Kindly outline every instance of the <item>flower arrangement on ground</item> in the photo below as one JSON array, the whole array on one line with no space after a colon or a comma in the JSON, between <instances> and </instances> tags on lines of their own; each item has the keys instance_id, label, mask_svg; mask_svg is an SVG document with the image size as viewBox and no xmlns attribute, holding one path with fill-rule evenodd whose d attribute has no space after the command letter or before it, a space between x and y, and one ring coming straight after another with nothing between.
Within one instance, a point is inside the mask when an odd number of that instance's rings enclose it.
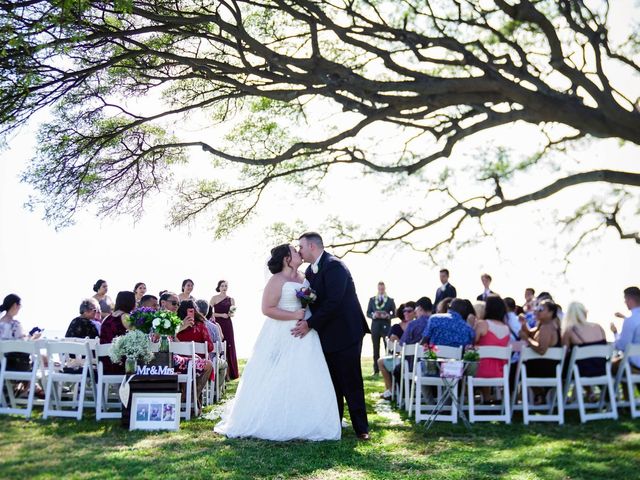
<instances>
[{"instance_id":1,"label":"flower arrangement on ground","mask_svg":"<svg viewBox=\"0 0 640 480\"><path fill-rule=\"evenodd\" d=\"M124 335L114 338L111 348L109 356L113 363L122 363L122 358L126 358L126 371L130 374L135 367L135 364L138 360L147 362L153 359L153 354L151 350L150 340L148 335L138 330L131 330Z\"/></svg>"}]
</instances>

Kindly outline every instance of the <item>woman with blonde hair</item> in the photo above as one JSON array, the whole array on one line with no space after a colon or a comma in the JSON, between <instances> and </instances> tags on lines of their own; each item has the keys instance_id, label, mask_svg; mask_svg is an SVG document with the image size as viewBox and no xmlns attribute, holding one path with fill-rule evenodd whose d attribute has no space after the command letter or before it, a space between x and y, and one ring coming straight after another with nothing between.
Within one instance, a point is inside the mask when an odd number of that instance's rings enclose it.
<instances>
[{"instance_id":1,"label":"woman with blonde hair","mask_svg":"<svg viewBox=\"0 0 640 480\"><path fill-rule=\"evenodd\" d=\"M604 330L601 326L595 323L587 321L587 311L584 305L579 302L571 302L563 319L562 338L562 344L567 346L569 350L574 346L582 346L606 344L606 338ZM578 366L581 376L590 377L604 375L606 361L602 358L587 358L576 362Z\"/></svg>"}]
</instances>

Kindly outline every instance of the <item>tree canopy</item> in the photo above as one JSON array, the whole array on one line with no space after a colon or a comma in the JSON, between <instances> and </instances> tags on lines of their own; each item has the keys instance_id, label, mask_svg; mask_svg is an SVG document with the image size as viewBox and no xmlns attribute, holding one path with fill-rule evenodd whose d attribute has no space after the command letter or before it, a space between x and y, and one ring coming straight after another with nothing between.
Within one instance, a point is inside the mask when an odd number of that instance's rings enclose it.
<instances>
[{"instance_id":1,"label":"tree canopy","mask_svg":"<svg viewBox=\"0 0 640 480\"><path fill-rule=\"evenodd\" d=\"M177 187L178 199L170 221L178 225L208 211L219 219L219 235L247 221L271 186L280 182L312 180L319 186L329 171L348 164L368 173L388 177L426 176L437 162L450 162L456 148L475 135L503 126L524 123L536 126L546 139L536 154L516 161L502 148L483 162L475 181L484 192L467 198L455 191L455 184L445 173L424 187L445 199L441 210L399 214L397 219L371 233L356 234L338 226L333 245L365 253L384 242L407 242L434 225L452 220L451 234L426 250L450 241L463 224L507 208L539 200L580 184L602 183L613 185L608 202L596 199L576 206L576 214L567 224L590 212L597 220L580 238L607 225L640 244L640 235L620 222L621 209L635 201L640 174L618 167L615 156L593 169L562 169L542 187L525 193L509 184L515 173L526 172L546 161L549 152L564 149L574 141L612 139L640 145L639 77L640 43L636 24L621 32L612 30L611 18L615 5L603 0L432 0L113 0L0 0L0 134L6 137L42 109L49 114L39 131L37 152L23 176L39 193L34 202L44 207L45 216L56 225L67 225L81 206L96 204L100 213L140 213L147 196L160 189ZM219 170L231 165L241 166L238 178L175 181L174 168L188 161L195 148L206 152ZM232 125L223 138L176 127L194 121L212 128ZM372 132L402 144L398 152L381 151L371 143ZM329 120L320 125L309 120L321 109Z\"/></svg>"}]
</instances>

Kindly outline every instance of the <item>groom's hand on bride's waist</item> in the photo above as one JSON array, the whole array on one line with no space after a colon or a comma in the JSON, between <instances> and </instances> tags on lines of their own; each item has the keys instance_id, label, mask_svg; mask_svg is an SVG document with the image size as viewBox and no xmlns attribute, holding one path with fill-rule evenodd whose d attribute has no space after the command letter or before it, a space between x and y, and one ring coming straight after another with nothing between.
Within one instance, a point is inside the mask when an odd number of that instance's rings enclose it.
<instances>
[{"instance_id":1,"label":"groom's hand on bride's waist","mask_svg":"<svg viewBox=\"0 0 640 480\"><path fill-rule=\"evenodd\" d=\"M291 331L291 333L293 336L302 338L309 332L310 328L306 320L299 320Z\"/></svg>"}]
</instances>

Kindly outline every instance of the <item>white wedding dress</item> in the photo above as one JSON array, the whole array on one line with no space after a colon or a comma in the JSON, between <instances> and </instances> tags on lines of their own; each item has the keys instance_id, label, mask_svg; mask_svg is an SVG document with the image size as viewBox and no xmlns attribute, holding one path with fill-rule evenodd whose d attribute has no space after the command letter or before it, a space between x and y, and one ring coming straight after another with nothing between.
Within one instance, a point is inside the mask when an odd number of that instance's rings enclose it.
<instances>
[{"instance_id":1,"label":"white wedding dress","mask_svg":"<svg viewBox=\"0 0 640 480\"><path fill-rule=\"evenodd\" d=\"M297 321L283 321L266 318L249 360L242 375L235 398L229 403L221 420L214 428L215 432L232 438L249 437L279 441L300 439L316 441L341 439L341 421L339 417L335 393L317 332L313 329L302 339L291 336L291 330ZM278 308L292 312L302 307L295 291L304 285L287 281L283 286Z\"/></svg>"}]
</instances>

